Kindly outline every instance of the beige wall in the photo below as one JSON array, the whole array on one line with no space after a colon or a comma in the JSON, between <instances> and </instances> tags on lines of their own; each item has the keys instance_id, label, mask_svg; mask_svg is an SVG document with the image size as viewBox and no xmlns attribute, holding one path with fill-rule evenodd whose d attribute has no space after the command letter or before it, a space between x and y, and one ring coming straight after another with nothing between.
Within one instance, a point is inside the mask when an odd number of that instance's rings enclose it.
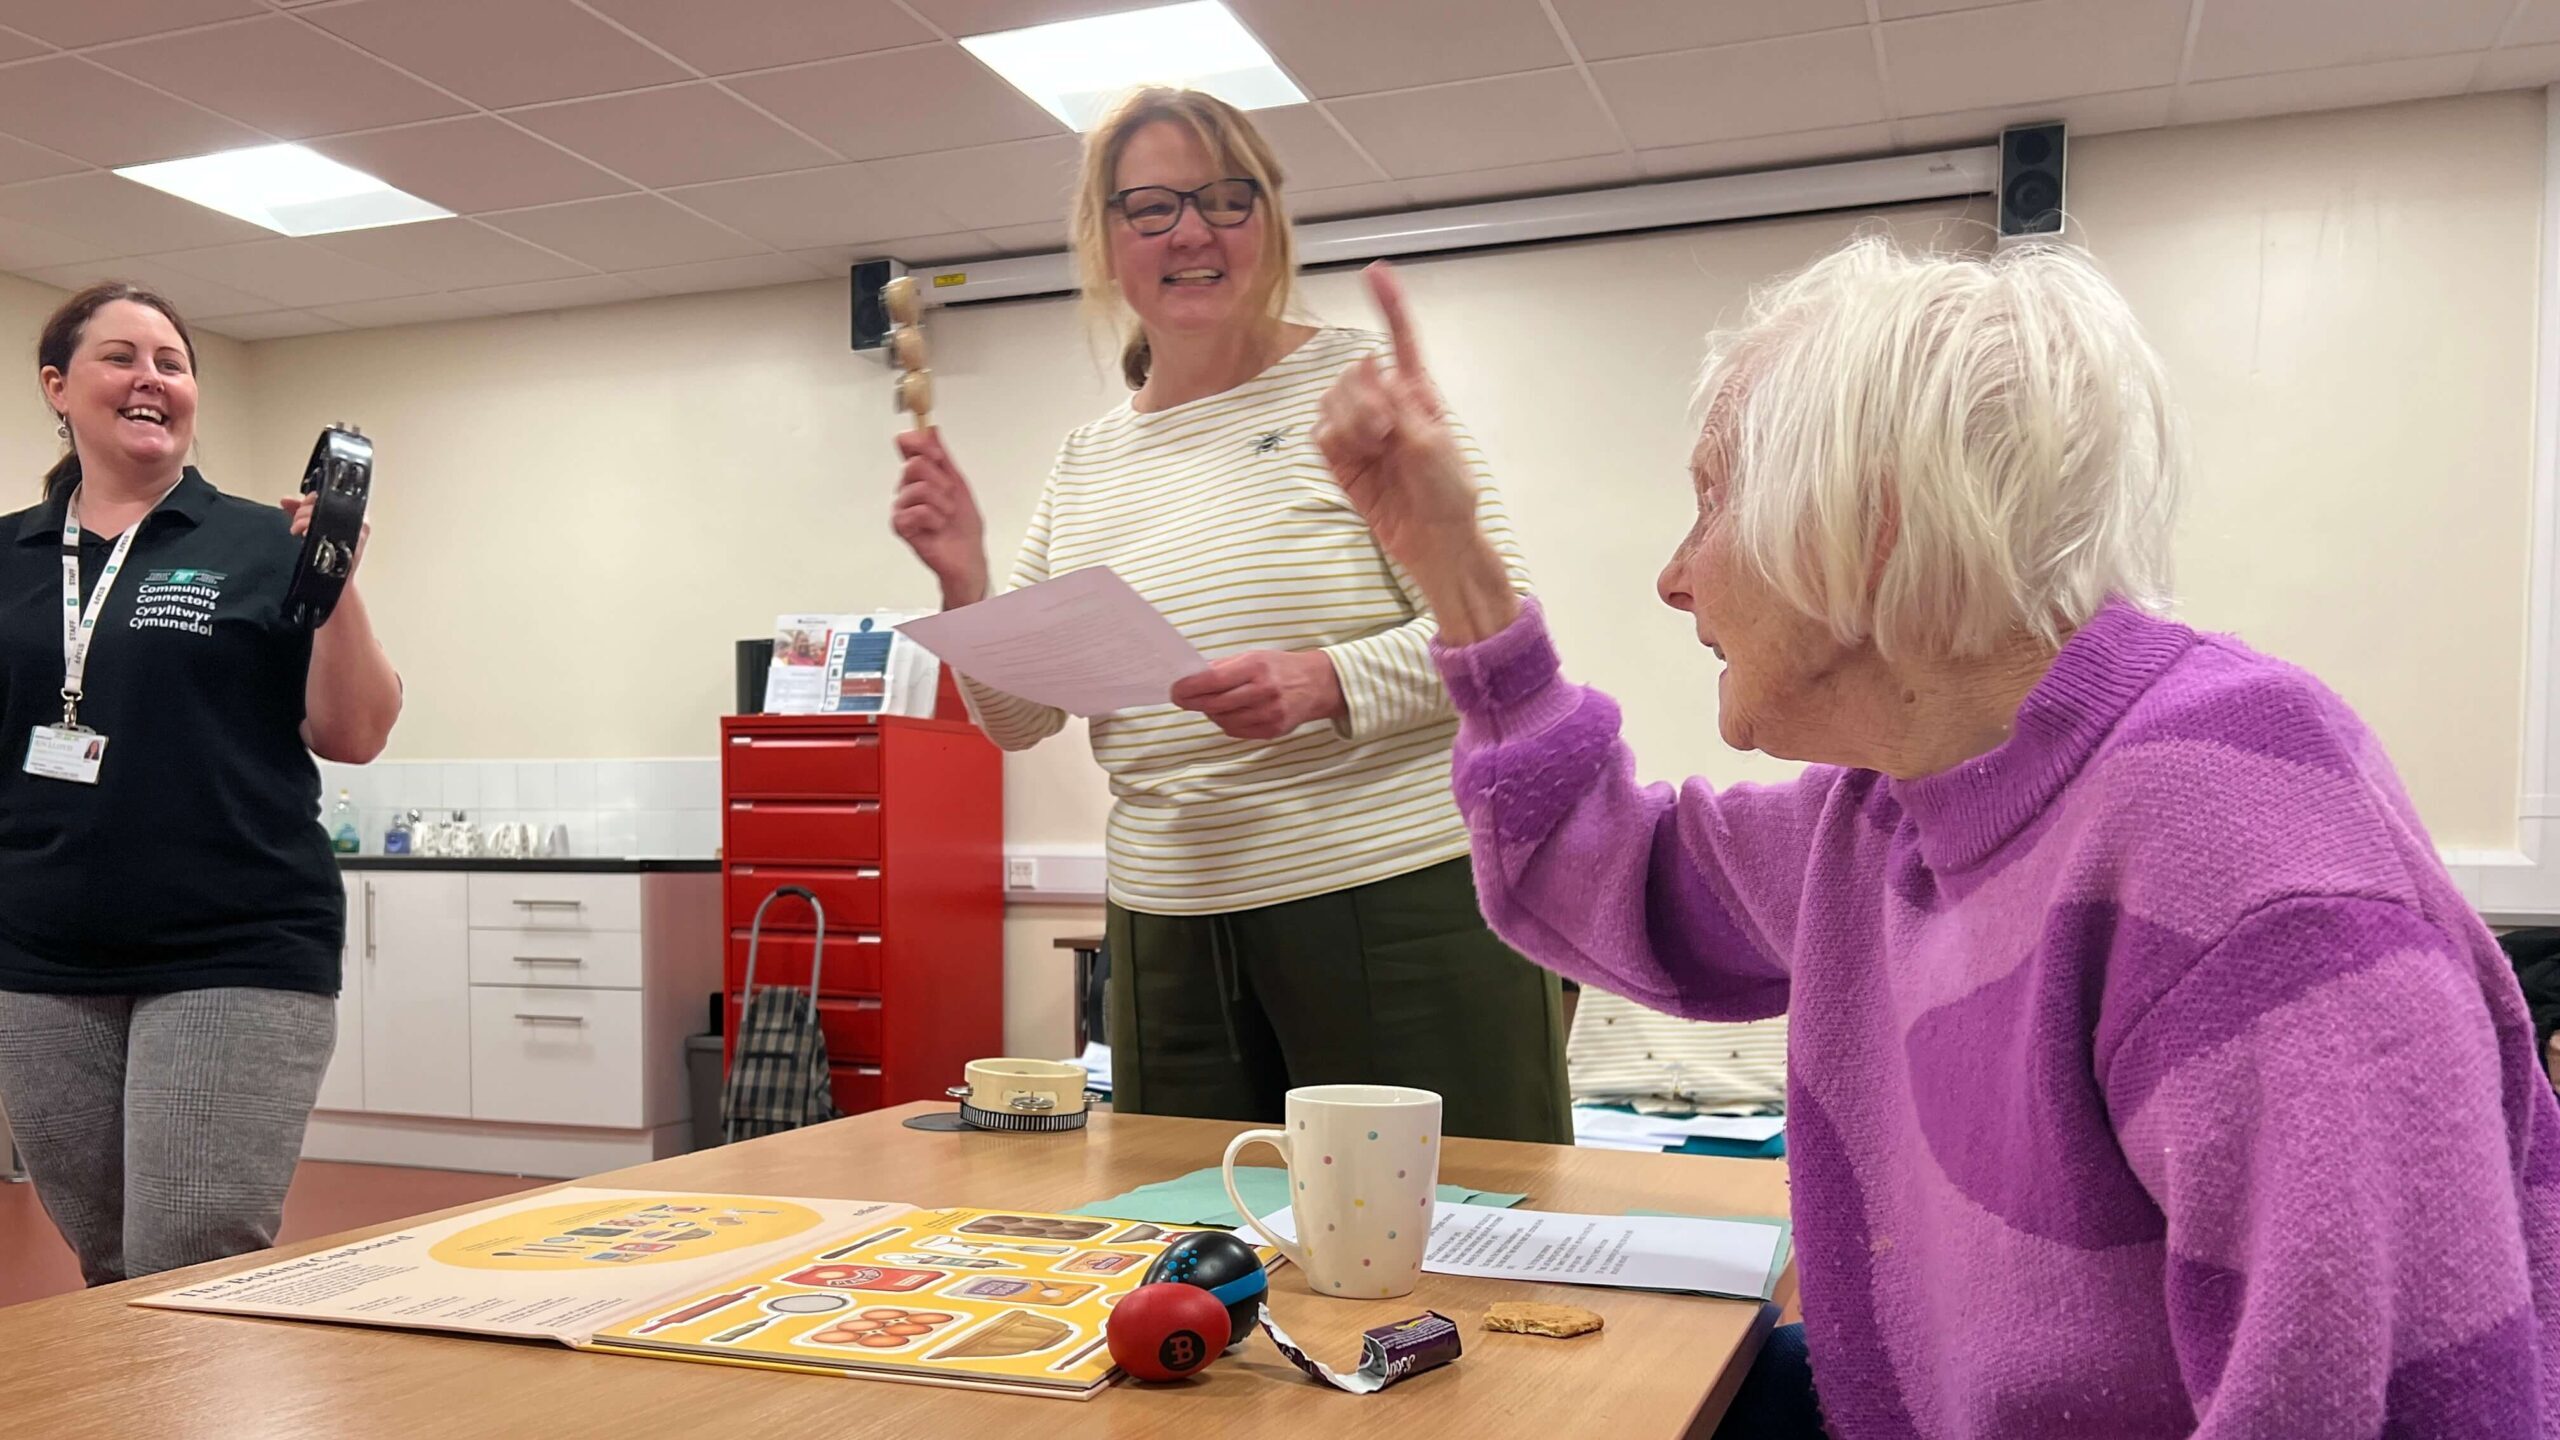
<instances>
[{"instance_id":1,"label":"beige wall","mask_svg":"<svg viewBox=\"0 0 2560 1440\"><path fill-rule=\"evenodd\" d=\"M2180 551L2187 616L2304 663L2338 688L2378 727L2443 844L2511 845L2516 789L2542 100L2525 93L2076 142L2070 193L2086 240L2135 301L2169 360L2193 418L2199 477ZM821 284L552 314L270 342L247 347L257 475L289 475L324 421L358 420L382 447L368 594L411 687L395 757L705 755L729 694L731 641L765 630L778 611L928 604L928 579L884 528L894 418L878 365L848 351L844 286ZM1852 230L1853 217L1818 217L1416 262L1407 269L1439 376L1493 457L1575 673L1620 695L1648 772L1769 779L1792 767L1724 751L1715 740L1713 668L1651 593L1651 577L1687 521L1685 396L1701 333L1757 279L1800 263ZM1034 301L933 315L941 424L982 491L1000 569L1019 536L1058 436L1120 395L1068 301ZM1009 839L1031 846L1095 844L1108 797L1074 732L1009 764ZM1074 910L1019 914L1010 929L1013 1045L1041 1054L1063 1045L1064 962L1048 939L1092 921ZM1978 243L1953 207L1918 207L1890 217L1902 234ZM1351 274L1311 279L1308 297L1329 319L1369 323ZM26 469L40 448L0 421L0 445Z\"/></svg>"},{"instance_id":2,"label":"beige wall","mask_svg":"<svg viewBox=\"0 0 2560 1440\"><path fill-rule=\"evenodd\" d=\"M0 467L0 514L34 502L40 477L62 453L54 422L36 386L34 352L44 322L68 294L15 276L0 274L0 345L17 378L14 389L0 387ZM251 393L246 380L248 346L198 330L199 404L197 461L216 484L233 487L259 477L244 472L253 425ZM278 497L291 493L299 481L299 459L288 473L246 493Z\"/></svg>"}]
</instances>

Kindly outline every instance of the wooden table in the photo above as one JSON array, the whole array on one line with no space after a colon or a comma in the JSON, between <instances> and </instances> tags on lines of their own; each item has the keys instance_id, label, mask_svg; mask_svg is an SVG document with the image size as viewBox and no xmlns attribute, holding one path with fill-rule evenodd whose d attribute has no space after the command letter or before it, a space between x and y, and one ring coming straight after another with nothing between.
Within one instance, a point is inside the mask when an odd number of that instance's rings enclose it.
<instances>
[{"instance_id":1,"label":"wooden table","mask_svg":"<svg viewBox=\"0 0 2560 1440\"><path fill-rule=\"evenodd\" d=\"M846 1435L972 1440L976 1437L1161 1437L1182 1440L1393 1435L1399 1440L1483 1440L1489 1436L1603 1436L1616 1440L1708 1434L1766 1333L1773 1306L1629 1292L1425 1276L1416 1295L1371 1303L1315 1297L1285 1264L1274 1275L1272 1310L1283 1327L1327 1364L1352 1364L1360 1330L1436 1308L1464 1324L1466 1355L1453 1365L1365 1398L1330 1390L1297 1373L1263 1338L1182 1386L1117 1385L1086 1403L588 1354L546 1344L132 1308L129 1298L396 1228L385 1226L92 1291L0 1309L0 1432L49 1440L479 1436L807 1440ZM1237 1124L1098 1114L1086 1131L1059 1135L932 1134L901 1128L899 1119L938 1106L913 1105L593 1177L578 1184L1058 1210L1215 1163ZM1453 1139L1444 1148L1442 1181L1527 1194L1537 1208L1607 1212L1649 1208L1699 1213L1785 1214L1785 1167L1775 1163ZM1480 1332L1481 1308L1500 1297L1583 1303L1607 1318L1602 1334L1569 1342Z\"/></svg>"}]
</instances>

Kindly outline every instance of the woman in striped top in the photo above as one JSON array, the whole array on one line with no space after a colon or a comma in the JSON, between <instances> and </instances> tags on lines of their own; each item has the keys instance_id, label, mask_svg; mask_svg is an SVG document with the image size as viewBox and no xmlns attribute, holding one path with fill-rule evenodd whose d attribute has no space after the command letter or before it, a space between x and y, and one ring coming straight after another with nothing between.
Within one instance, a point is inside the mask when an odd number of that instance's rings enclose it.
<instances>
[{"instance_id":1,"label":"woman in striped top","mask_svg":"<svg viewBox=\"0 0 2560 1440\"><path fill-rule=\"evenodd\" d=\"M1351 1082L1412 1084L1442 1092L1450 1134L1568 1142L1559 985L1503 946L1482 923L1449 782L1455 718L1429 653L1434 627L1409 579L1384 557L1309 439L1321 396L1346 368L1384 352L1379 335L1291 323L1294 252L1276 162L1242 113L1199 92L1152 88L1131 94L1089 136L1073 222L1087 299L1127 332L1122 365L1132 398L1066 437L1009 580L1017 588L1090 566L1109 565L1166 614L1214 664L1156 706L1092 720L1090 740L1115 794L1107 835L1115 1105L1132 1112L1268 1121L1291 1085ZM900 437L905 460L892 523L939 579L946 609L990 593L983 524L967 484L937 433ZM974 715L998 745L1021 750L1063 729L1064 713L962 679ZM1498 498L1482 484L1481 519L1519 590L1527 579Z\"/></svg>"}]
</instances>

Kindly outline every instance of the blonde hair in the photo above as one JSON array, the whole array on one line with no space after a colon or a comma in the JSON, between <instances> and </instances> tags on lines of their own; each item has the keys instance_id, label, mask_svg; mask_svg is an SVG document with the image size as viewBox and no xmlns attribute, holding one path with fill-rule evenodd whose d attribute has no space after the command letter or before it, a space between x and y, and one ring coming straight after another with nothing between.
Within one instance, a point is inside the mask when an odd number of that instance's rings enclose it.
<instances>
[{"instance_id":1,"label":"blonde hair","mask_svg":"<svg viewBox=\"0 0 2560 1440\"><path fill-rule=\"evenodd\" d=\"M1885 656L1977 658L2024 632L2054 647L2113 597L2159 611L2170 602L2170 545L2186 462L2163 364L2122 297L2081 251L2054 243L2022 243L1991 256L1909 253L1883 238L1863 237L1754 296L1745 323L1712 336L1698 389L1707 462L1725 467L1725 505L1742 556L1798 611L1824 621L1844 643L1871 642Z\"/></svg>"},{"instance_id":2,"label":"blonde hair","mask_svg":"<svg viewBox=\"0 0 2560 1440\"><path fill-rule=\"evenodd\" d=\"M1087 315L1120 338L1122 375L1132 391L1143 387L1152 361L1147 339L1112 275L1109 225L1118 164L1132 136L1152 123L1171 123L1183 127L1203 146L1226 177L1252 178L1259 188L1254 222L1263 229L1264 247L1258 311L1268 324L1281 324L1294 303L1295 245L1282 194L1283 171L1264 139L1241 111L1212 95L1184 88L1153 86L1133 90L1119 99L1087 135L1071 219L1071 237Z\"/></svg>"}]
</instances>

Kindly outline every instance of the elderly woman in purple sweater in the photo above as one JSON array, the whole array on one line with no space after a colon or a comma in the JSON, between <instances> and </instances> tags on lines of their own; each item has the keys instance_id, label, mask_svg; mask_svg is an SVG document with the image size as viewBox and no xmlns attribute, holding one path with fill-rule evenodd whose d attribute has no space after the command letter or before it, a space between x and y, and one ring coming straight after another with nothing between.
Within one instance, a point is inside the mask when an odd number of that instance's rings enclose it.
<instances>
[{"instance_id":1,"label":"elderly woman in purple sweater","mask_svg":"<svg viewBox=\"0 0 2560 1440\"><path fill-rule=\"evenodd\" d=\"M1455 773L1488 919L1520 951L1561 973L1682 1016L1728 1021L1790 1015L1790 1149L1805 1328L1762 1357L1727 1432L1882 1437L2451 1437L2516 1440L2560 1433L2560 1121L2510 969L2447 875L2378 743L2341 701L2302 671L2162 617L2180 448L2161 365L2120 296L2076 253L2048 246L1983 258L1915 256L1863 239L1758 296L1747 324L1718 338L1700 386L1703 428L1690 464L1697 512L1656 586L1723 663L1717 718L1726 743L1812 764L1783 786L1639 786L1611 699L1565 680L1537 605L1512 593L1423 370L1391 276L1373 275L1397 358L1345 374L1317 432L1342 484L1438 614L1441 665L1463 719Z\"/></svg>"}]
</instances>

